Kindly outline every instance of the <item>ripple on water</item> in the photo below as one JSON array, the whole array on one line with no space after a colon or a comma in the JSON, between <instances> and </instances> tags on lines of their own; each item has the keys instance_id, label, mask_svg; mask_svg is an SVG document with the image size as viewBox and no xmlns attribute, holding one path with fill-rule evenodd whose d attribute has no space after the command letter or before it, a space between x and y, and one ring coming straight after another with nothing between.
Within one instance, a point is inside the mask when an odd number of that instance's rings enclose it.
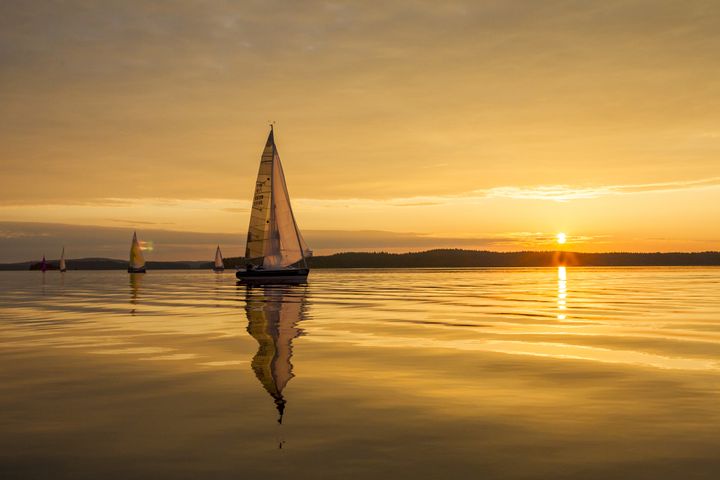
<instances>
[{"instance_id":1,"label":"ripple on water","mask_svg":"<svg viewBox=\"0 0 720 480\"><path fill-rule=\"evenodd\" d=\"M231 272L166 271L130 276L123 272L0 272L0 425L0 451L13 473L36 474L43 465L64 465L63 458L87 458L85 473L57 468L58 478L131 476L153 471L171 479L192 471L223 479L241 470L249 477L280 473L298 478L376 477L435 478L437 473L458 478L560 478L572 471L582 478L656 477L684 479L684 470L667 467L693 461L695 475L703 479L720 468L715 451L720 447L720 268L550 268L538 269L316 270L306 286L248 287L236 285Z\"/></svg>"}]
</instances>

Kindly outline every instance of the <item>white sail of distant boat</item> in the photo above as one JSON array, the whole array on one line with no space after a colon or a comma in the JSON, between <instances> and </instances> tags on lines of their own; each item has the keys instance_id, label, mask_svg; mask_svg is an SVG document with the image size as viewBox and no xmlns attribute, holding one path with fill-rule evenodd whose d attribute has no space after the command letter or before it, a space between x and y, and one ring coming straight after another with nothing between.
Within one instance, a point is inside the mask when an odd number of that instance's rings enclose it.
<instances>
[{"instance_id":1,"label":"white sail of distant boat","mask_svg":"<svg viewBox=\"0 0 720 480\"><path fill-rule=\"evenodd\" d=\"M140 245L138 241L136 232L134 232L132 241L131 245L128 272L133 273L145 273L145 262Z\"/></svg>"},{"instance_id":2,"label":"white sail of distant boat","mask_svg":"<svg viewBox=\"0 0 720 480\"><path fill-rule=\"evenodd\" d=\"M213 270L217 272L225 270L224 269L224 265L222 256L221 251L219 246L218 244L216 251L214 263Z\"/></svg>"},{"instance_id":3,"label":"white sail of distant boat","mask_svg":"<svg viewBox=\"0 0 720 480\"><path fill-rule=\"evenodd\" d=\"M64 247L63 247L61 255L59 264L59 268L60 272L64 272L67 270L66 265L64 253Z\"/></svg>"},{"instance_id":4,"label":"white sail of distant boat","mask_svg":"<svg viewBox=\"0 0 720 480\"><path fill-rule=\"evenodd\" d=\"M271 128L261 159L251 211L245 256L248 263L259 266L269 275L269 271L286 270L294 268L307 277L307 258L312 255L298 227L292 209L282 166Z\"/></svg>"}]
</instances>

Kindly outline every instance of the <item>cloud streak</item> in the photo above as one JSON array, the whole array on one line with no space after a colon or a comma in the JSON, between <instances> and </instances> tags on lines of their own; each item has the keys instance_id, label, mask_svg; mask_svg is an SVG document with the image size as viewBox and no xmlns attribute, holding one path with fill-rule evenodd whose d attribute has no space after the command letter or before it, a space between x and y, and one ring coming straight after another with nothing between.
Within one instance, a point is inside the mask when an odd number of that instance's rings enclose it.
<instances>
[{"instance_id":1,"label":"cloud streak","mask_svg":"<svg viewBox=\"0 0 720 480\"><path fill-rule=\"evenodd\" d=\"M720 186L720 177L711 177L704 179L624 185L616 185L589 187L576 187L565 185L526 187L498 187L479 192L482 196L511 198L515 199L544 200L564 202L572 200L589 199L610 195L644 193L651 193L698 188L716 187Z\"/></svg>"},{"instance_id":2,"label":"cloud streak","mask_svg":"<svg viewBox=\"0 0 720 480\"><path fill-rule=\"evenodd\" d=\"M422 196L382 199L357 198L341 199L323 199L301 198L297 201L308 205L319 206L346 206L363 204L368 206L417 207L437 206L449 203L472 203L491 198L504 198L518 200L533 200L563 202L578 200L593 199L606 196L656 193L703 188L711 188L720 187L720 177L711 177L702 179L621 185L606 185L582 187L567 185L541 185L525 187L511 186L503 186L474 190L458 194Z\"/></svg>"},{"instance_id":3,"label":"cloud streak","mask_svg":"<svg viewBox=\"0 0 720 480\"><path fill-rule=\"evenodd\" d=\"M620 185L579 186L565 185L503 186L468 191L456 194L379 198L323 198L301 197L292 200L297 210L362 208L372 210L392 208L407 208L430 209L462 204L479 204L493 199L526 200L564 203L579 200L589 200L611 196L661 193L686 190L716 188L720 187L720 176L700 179ZM208 198L186 199L164 198L100 198L93 201L78 203L59 203L45 202L38 204L0 205L0 220L22 220L16 217L32 211L43 211L51 207L62 207L62 211L79 215L95 212L113 223L124 223L130 225L182 225L183 218L190 219L194 214L205 218L212 215L221 216L246 215L250 210L250 200L223 198ZM166 221L151 221L138 217L134 219L105 216L106 211L117 211L125 215L137 211L152 212ZM168 221L168 214L176 221ZM42 221L35 217L29 221Z\"/></svg>"}]
</instances>

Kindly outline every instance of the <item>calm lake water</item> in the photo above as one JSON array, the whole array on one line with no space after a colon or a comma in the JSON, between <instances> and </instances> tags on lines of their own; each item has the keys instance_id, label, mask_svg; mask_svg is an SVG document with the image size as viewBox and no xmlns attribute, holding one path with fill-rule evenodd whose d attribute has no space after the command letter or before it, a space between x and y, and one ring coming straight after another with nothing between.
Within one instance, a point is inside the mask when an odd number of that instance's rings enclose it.
<instances>
[{"instance_id":1,"label":"calm lake water","mask_svg":"<svg viewBox=\"0 0 720 480\"><path fill-rule=\"evenodd\" d=\"M122 272L0 272L0 478L76 479L377 478L667 479L720 478L720 268L563 268L546 269L313 270L307 286L248 287L235 285L233 273L158 271L134 277Z\"/></svg>"}]
</instances>

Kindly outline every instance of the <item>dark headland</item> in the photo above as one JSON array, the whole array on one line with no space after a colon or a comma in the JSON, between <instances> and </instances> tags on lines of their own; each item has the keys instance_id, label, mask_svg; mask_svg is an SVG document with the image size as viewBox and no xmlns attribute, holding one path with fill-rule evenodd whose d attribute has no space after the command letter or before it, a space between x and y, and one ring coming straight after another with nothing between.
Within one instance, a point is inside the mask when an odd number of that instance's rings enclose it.
<instances>
[{"instance_id":1,"label":"dark headland","mask_svg":"<svg viewBox=\"0 0 720 480\"><path fill-rule=\"evenodd\" d=\"M545 251L500 252L454 249L438 249L429 251L406 253L369 252L348 252L310 258L309 263L311 268L446 268L469 267L545 267L561 265L576 266L720 266L720 252L716 251L703 252L639 253L616 252L612 253L581 253ZM67 259L68 270L126 270L128 261L103 258L86 258L84 259ZM191 269L210 269L213 263L209 261L171 261L155 262L147 262L148 270ZM0 264L0 270L38 270L41 264L36 261ZM226 269L244 265L244 259L237 258L224 258ZM58 268L58 260L49 260L48 266L50 270Z\"/></svg>"}]
</instances>

